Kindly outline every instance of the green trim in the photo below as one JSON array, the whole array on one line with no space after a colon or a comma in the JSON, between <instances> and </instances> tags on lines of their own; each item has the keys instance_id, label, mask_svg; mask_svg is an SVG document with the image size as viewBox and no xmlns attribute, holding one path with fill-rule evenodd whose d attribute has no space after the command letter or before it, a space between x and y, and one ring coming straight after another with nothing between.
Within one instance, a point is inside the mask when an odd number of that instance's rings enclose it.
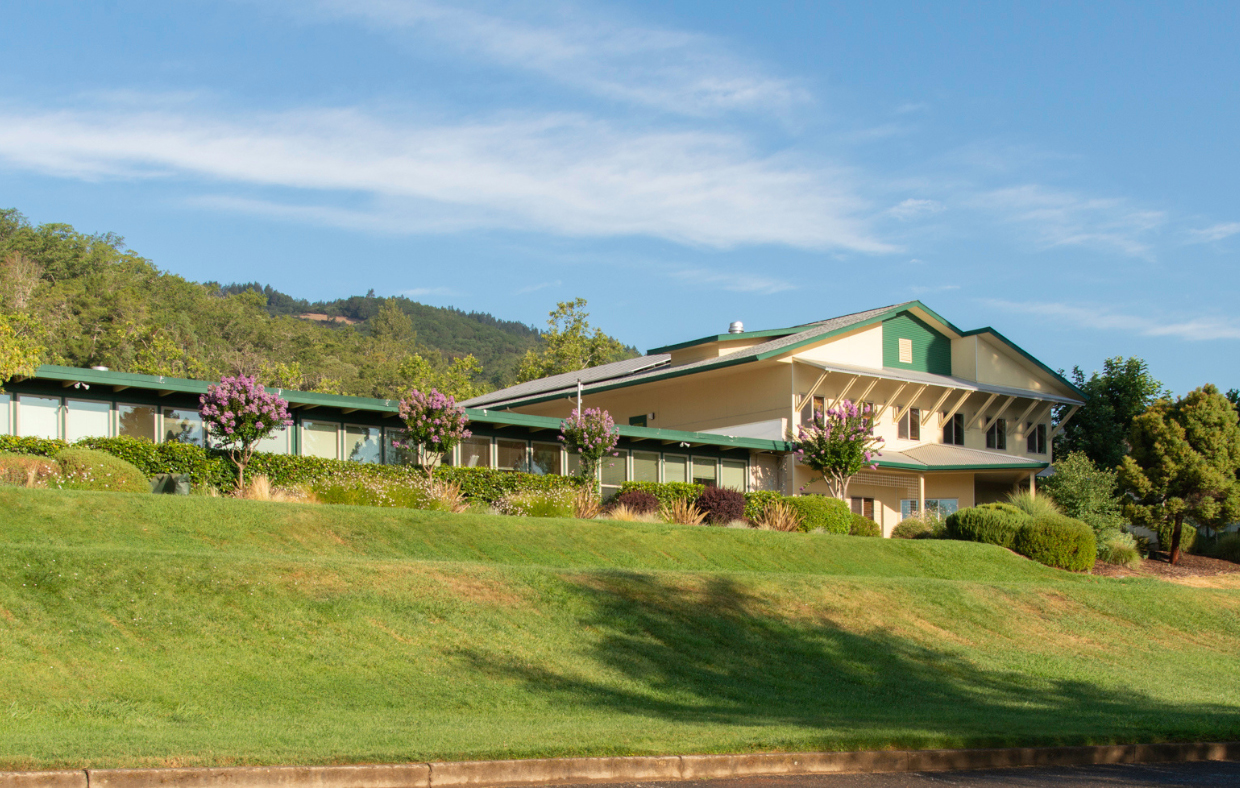
<instances>
[{"instance_id":1,"label":"green trim","mask_svg":"<svg viewBox=\"0 0 1240 788\"><path fill-rule=\"evenodd\" d=\"M716 342L731 341L750 338L761 338L787 336L807 329L810 324L788 328L713 335L647 350L648 355L667 353L699 345Z\"/></svg>"},{"instance_id":2,"label":"green trim","mask_svg":"<svg viewBox=\"0 0 1240 788\"><path fill-rule=\"evenodd\" d=\"M876 461L880 468L921 471L923 472L960 471L1014 470L1040 470L1049 467L1049 463L1030 462L1020 463L986 464L935 465L913 464L884 461L881 457Z\"/></svg>"}]
</instances>

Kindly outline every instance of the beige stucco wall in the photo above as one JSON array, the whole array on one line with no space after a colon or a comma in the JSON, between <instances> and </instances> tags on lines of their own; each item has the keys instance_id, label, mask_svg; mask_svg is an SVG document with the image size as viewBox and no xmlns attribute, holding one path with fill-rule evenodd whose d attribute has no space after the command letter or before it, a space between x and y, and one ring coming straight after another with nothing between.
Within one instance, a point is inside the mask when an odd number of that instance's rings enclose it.
<instances>
[{"instance_id":1,"label":"beige stucco wall","mask_svg":"<svg viewBox=\"0 0 1240 788\"><path fill-rule=\"evenodd\" d=\"M653 428L698 431L789 417L791 406L791 371L788 365L775 362L753 362L726 369L710 371L597 393L587 393L583 405L606 409L619 424L627 424L630 417L655 413L646 425ZM514 408L518 412L565 418L575 406L575 397Z\"/></svg>"},{"instance_id":2,"label":"beige stucco wall","mask_svg":"<svg viewBox=\"0 0 1240 788\"><path fill-rule=\"evenodd\" d=\"M793 357L824 363L835 363L877 369L881 369L883 365L883 332L881 324L836 337L824 343L797 351Z\"/></svg>"},{"instance_id":3,"label":"beige stucco wall","mask_svg":"<svg viewBox=\"0 0 1240 788\"><path fill-rule=\"evenodd\" d=\"M849 488L849 497L873 498L875 502L875 519L882 527L883 535L888 537L901 519L901 499L918 499L918 476L914 473L906 473L880 469L872 472L864 472L854 479ZM960 509L974 505L974 474L970 472L925 473L925 497L929 499L956 498ZM808 482L815 475L808 467L798 465L796 469L796 492L804 486L806 493L826 494L828 489L823 481Z\"/></svg>"},{"instance_id":4,"label":"beige stucco wall","mask_svg":"<svg viewBox=\"0 0 1240 788\"><path fill-rule=\"evenodd\" d=\"M724 341L709 342L670 352L670 362L672 366L678 366L699 361L710 358L715 358L733 353L767 341L767 338L747 338L743 339L731 339Z\"/></svg>"}]
</instances>

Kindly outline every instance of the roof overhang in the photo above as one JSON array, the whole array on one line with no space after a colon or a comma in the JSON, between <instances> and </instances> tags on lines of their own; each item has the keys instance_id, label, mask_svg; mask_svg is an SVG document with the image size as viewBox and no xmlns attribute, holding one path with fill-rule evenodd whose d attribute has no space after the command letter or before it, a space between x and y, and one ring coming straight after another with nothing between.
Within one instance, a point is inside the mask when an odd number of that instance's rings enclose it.
<instances>
[{"instance_id":1,"label":"roof overhang","mask_svg":"<svg viewBox=\"0 0 1240 788\"><path fill-rule=\"evenodd\" d=\"M1034 472L1044 470L1050 464L1042 461L1017 457L1007 454L944 444L925 444L903 452L893 451L881 451L876 463L880 469L903 470L918 472L981 471L1024 470Z\"/></svg>"},{"instance_id":2,"label":"roof overhang","mask_svg":"<svg viewBox=\"0 0 1240 788\"><path fill-rule=\"evenodd\" d=\"M796 358L794 362L815 368L830 373L838 373L845 376L872 377L953 389L963 391L973 391L1040 400L1057 404L1072 405L1082 405L1085 401L1049 393L973 382L957 377L899 369L862 367L842 364L833 364Z\"/></svg>"}]
</instances>

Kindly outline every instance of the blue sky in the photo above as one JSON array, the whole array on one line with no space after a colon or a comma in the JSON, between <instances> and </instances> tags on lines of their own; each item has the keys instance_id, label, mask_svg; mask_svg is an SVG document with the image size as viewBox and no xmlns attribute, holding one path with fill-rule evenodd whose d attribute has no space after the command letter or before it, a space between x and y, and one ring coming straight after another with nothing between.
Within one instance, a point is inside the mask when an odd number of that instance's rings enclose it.
<instances>
[{"instance_id":1,"label":"blue sky","mask_svg":"<svg viewBox=\"0 0 1240 788\"><path fill-rule=\"evenodd\" d=\"M78 3L43 0L8 5L0 32L0 206L18 208L36 222L63 221L89 232L114 231L163 269L197 280L262 281L299 297L332 298L371 290L541 325L555 301L585 296L595 324L640 349L723 331L733 319L755 328L795 324L917 297L963 328L992 325L1053 367L1096 369L1108 355L1139 355L1177 393L1207 382L1240 387L1240 189L1240 61L1235 52L1240 3L945 4L738 2L443 2L411 0Z\"/></svg>"}]
</instances>

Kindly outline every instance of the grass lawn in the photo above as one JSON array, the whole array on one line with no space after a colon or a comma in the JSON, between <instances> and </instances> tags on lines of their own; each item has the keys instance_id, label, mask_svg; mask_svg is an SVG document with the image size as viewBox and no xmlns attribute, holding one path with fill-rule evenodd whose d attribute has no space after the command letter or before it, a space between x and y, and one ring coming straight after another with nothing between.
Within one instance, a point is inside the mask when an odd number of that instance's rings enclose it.
<instances>
[{"instance_id":1,"label":"grass lawn","mask_svg":"<svg viewBox=\"0 0 1240 788\"><path fill-rule=\"evenodd\" d=\"M1047 569L998 548L968 543L887 540L658 525L591 523L192 498L0 488L0 768L270 763L386 762L500 757L1240 739L1240 590L1188 588L1158 580L1094 578Z\"/></svg>"}]
</instances>

